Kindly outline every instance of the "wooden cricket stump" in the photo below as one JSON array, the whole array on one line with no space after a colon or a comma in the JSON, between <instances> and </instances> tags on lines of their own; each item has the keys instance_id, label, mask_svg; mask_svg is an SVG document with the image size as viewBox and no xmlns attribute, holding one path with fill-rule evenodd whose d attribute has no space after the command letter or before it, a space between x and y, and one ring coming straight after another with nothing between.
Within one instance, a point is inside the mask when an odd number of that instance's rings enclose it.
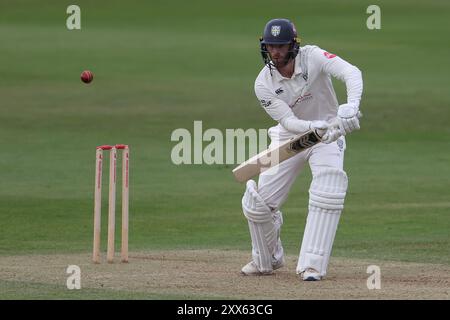
<instances>
[{"instance_id":1,"label":"wooden cricket stump","mask_svg":"<svg viewBox=\"0 0 450 320\"><path fill-rule=\"evenodd\" d=\"M115 254L115 218L117 173L117 150L122 151L122 194L121 247L121 262L128 263L128 235L129 213L129 149L128 145L118 144L114 146L108 145L97 146L96 150L95 183L94 202L94 225L93 248L93 263L100 263L101 216L102 196L102 180L103 158L103 151L110 151L109 190L108 225L107 258L107 263L113 263Z\"/></svg>"}]
</instances>

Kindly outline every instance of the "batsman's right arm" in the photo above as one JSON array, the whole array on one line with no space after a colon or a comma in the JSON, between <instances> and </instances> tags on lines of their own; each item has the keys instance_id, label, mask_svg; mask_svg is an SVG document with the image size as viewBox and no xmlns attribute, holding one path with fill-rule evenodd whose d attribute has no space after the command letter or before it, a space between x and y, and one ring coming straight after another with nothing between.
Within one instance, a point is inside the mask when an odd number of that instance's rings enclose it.
<instances>
[{"instance_id":1,"label":"batsman's right arm","mask_svg":"<svg viewBox=\"0 0 450 320\"><path fill-rule=\"evenodd\" d=\"M261 105L264 109L274 120L278 122L287 130L293 133L297 134L301 134L306 132L310 130L311 125L311 121L302 120L297 118L292 111L288 104L283 101L275 96L261 83L255 82L255 93Z\"/></svg>"}]
</instances>

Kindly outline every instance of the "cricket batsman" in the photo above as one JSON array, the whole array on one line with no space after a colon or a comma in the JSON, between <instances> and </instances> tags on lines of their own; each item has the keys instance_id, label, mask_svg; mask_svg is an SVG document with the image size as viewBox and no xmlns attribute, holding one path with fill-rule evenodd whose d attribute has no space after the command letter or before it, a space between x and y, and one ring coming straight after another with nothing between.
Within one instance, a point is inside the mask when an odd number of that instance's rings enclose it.
<instances>
[{"instance_id":1,"label":"cricket batsman","mask_svg":"<svg viewBox=\"0 0 450 320\"><path fill-rule=\"evenodd\" d=\"M343 169L344 155L346 147L345 136L360 128L358 115L363 86L362 76L360 70L338 56L313 45L306 45L301 47L294 24L286 19L273 19L266 24L260 43L261 54L265 65L257 77L255 83L255 93L262 107L278 124L268 130L272 145L279 144L295 135L314 130L323 134L321 142L272 168L261 173L257 184L252 180L248 180L242 202L243 212L248 221L252 244L252 260L240 270L245 275L267 275L284 266L284 254L280 236L280 231L283 221L280 209L286 200L291 187L308 162L313 176L309 190L308 214L296 270L302 280L309 281L321 280L326 274L339 219L343 209L348 182L346 173ZM339 105L332 83L331 76L346 83L347 99L346 103Z\"/></svg>"}]
</instances>

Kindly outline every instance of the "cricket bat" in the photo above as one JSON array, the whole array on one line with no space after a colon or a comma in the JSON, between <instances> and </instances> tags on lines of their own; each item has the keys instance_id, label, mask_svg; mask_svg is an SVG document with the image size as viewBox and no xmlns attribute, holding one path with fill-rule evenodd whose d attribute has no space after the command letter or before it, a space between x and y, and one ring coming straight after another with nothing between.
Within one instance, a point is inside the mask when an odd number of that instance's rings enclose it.
<instances>
[{"instance_id":1,"label":"cricket bat","mask_svg":"<svg viewBox=\"0 0 450 320\"><path fill-rule=\"evenodd\" d=\"M241 182L245 182L255 176L266 170L275 166L297 154L313 146L321 141L321 137L316 131L311 130L303 134L295 136L285 142L272 148L270 148L254 156L241 164L232 171L237 181Z\"/></svg>"},{"instance_id":2,"label":"cricket bat","mask_svg":"<svg viewBox=\"0 0 450 320\"><path fill-rule=\"evenodd\" d=\"M238 182L244 182L261 173L264 171L276 166L282 162L311 147L319 143L324 132L317 132L313 130L308 131L308 132L295 136L288 140L272 148L270 148L254 156L241 164L232 171L235 178ZM338 127L339 123L336 118L330 122L330 127ZM357 113L358 118L362 118L362 112Z\"/></svg>"}]
</instances>

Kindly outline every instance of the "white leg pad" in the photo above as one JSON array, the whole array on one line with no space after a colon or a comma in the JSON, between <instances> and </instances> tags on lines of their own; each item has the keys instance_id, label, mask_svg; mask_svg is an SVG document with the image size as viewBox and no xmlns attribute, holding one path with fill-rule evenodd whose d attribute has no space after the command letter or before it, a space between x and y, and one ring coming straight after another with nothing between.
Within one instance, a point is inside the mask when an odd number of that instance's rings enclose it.
<instances>
[{"instance_id":1,"label":"white leg pad","mask_svg":"<svg viewBox=\"0 0 450 320\"><path fill-rule=\"evenodd\" d=\"M273 256L278 243L278 235L279 227L281 224L281 215L273 215L271 209L267 206L262 198L258 193L256 183L252 180L247 181L247 188L243 197L242 202L243 211L248 221L252 242L252 254L254 262L261 273L271 273L273 270ZM277 221L278 226L274 225Z\"/></svg>"},{"instance_id":2,"label":"white leg pad","mask_svg":"<svg viewBox=\"0 0 450 320\"><path fill-rule=\"evenodd\" d=\"M275 229L276 231L276 238L277 238L273 254L272 266L279 266L284 265L284 250L282 246L280 234L281 232L281 227L283 223L283 221L282 212L278 210L279 211L276 211L273 217Z\"/></svg>"},{"instance_id":3,"label":"white leg pad","mask_svg":"<svg viewBox=\"0 0 450 320\"><path fill-rule=\"evenodd\" d=\"M297 267L297 273L304 272L307 268L312 268L318 271L321 276L325 276L340 216L344 206L344 202L348 184L348 180L344 171L332 168L319 171L313 178L310 189L309 211L301 248L300 255Z\"/></svg>"}]
</instances>

